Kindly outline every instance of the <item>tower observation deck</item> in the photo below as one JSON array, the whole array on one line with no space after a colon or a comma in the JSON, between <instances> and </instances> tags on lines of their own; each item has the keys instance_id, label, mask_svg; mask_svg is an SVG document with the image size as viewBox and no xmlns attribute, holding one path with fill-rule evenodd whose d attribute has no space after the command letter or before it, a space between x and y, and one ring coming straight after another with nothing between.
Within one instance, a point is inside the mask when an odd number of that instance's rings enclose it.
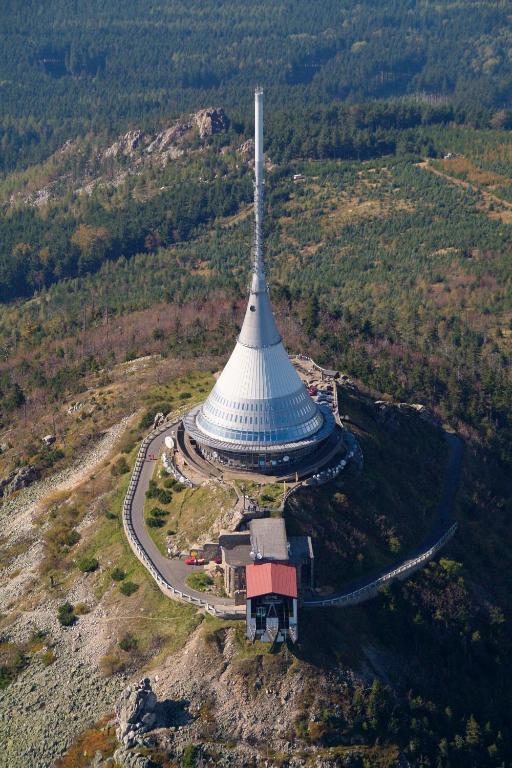
<instances>
[{"instance_id":1,"label":"tower observation deck","mask_svg":"<svg viewBox=\"0 0 512 768\"><path fill-rule=\"evenodd\" d=\"M184 419L185 430L201 454L210 461L235 468L272 474L281 469L291 468L328 439L336 428L331 410L314 402L289 359L274 319L265 275L263 225L264 170L263 147L263 92L258 88L255 92L255 161L254 210L255 216L252 275L248 303L242 327L233 352L206 401L189 412Z\"/></svg>"}]
</instances>

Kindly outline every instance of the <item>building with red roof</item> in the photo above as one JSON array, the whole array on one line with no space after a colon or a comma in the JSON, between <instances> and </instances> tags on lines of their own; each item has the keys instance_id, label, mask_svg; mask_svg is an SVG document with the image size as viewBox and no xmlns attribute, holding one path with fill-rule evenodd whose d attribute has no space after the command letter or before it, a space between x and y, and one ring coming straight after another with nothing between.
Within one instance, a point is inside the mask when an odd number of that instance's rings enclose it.
<instances>
[{"instance_id":1,"label":"building with red roof","mask_svg":"<svg viewBox=\"0 0 512 768\"><path fill-rule=\"evenodd\" d=\"M252 640L258 639L264 642L283 642L288 636L294 643L298 638L297 619L298 589L296 566L288 563L267 561L254 563L246 566L246 580L247 594L246 598L247 624L247 637Z\"/></svg>"}]
</instances>

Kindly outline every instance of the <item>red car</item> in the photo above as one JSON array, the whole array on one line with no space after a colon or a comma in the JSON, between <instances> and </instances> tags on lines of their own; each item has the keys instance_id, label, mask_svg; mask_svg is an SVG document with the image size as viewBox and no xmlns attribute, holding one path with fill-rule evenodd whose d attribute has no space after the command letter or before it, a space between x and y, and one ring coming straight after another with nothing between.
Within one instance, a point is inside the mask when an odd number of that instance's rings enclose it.
<instances>
[{"instance_id":1,"label":"red car","mask_svg":"<svg viewBox=\"0 0 512 768\"><path fill-rule=\"evenodd\" d=\"M203 558L191 557L189 557L184 560L185 565L205 565L207 561Z\"/></svg>"}]
</instances>

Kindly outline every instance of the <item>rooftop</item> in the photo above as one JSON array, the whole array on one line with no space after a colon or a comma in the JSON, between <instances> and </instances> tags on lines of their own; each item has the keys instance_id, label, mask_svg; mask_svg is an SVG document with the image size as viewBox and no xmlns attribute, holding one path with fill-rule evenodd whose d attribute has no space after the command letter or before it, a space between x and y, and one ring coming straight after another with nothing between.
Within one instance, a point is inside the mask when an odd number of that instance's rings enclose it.
<instances>
[{"instance_id":1,"label":"rooftop","mask_svg":"<svg viewBox=\"0 0 512 768\"><path fill-rule=\"evenodd\" d=\"M260 564L246 565L247 599L270 594L275 594L288 597L297 598L298 594L297 583L297 574L295 566L278 563L262 563Z\"/></svg>"},{"instance_id":2,"label":"rooftop","mask_svg":"<svg viewBox=\"0 0 512 768\"><path fill-rule=\"evenodd\" d=\"M243 566L252 563L253 561L250 555L251 549L250 536L249 532L242 532L240 533L235 533L221 534L219 537L219 544L223 550L224 554L224 558L227 564L233 566Z\"/></svg>"},{"instance_id":3,"label":"rooftop","mask_svg":"<svg viewBox=\"0 0 512 768\"><path fill-rule=\"evenodd\" d=\"M265 518L263 519L255 519L250 522L250 538L251 548L258 560L269 560L286 561L289 559L287 538L284 518Z\"/></svg>"}]
</instances>

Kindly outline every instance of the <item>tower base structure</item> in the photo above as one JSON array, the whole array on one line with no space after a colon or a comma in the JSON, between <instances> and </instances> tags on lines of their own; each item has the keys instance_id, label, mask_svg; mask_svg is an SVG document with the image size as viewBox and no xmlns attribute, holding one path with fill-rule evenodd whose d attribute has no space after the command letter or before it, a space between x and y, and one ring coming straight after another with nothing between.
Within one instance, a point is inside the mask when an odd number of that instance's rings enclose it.
<instances>
[{"instance_id":1,"label":"tower base structure","mask_svg":"<svg viewBox=\"0 0 512 768\"><path fill-rule=\"evenodd\" d=\"M333 439L339 442L335 435L335 420L328 408L321 408L323 423L320 429L312 437L285 443L259 442L250 443L244 440L238 442L228 442L207 436L197 424L196 419L202 406L198 406L187 414L183 421L184 428L199 454L210 463L233 470L272 475L284 475L307 463L308 457L315 458L328 448Z\"/></svg>"}]
</instances>

